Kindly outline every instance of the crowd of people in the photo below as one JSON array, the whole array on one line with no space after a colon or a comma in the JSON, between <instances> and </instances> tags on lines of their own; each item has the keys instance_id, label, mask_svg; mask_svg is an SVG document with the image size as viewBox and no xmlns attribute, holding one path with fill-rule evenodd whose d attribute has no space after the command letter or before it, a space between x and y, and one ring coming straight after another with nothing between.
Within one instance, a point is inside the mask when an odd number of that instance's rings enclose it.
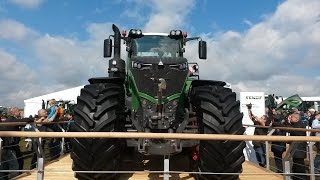
<instances>
[{"instance_id":1,"label":"crowd of people","mask_svg":"<svg viewBox=\"0 0 320 180\"><path fill-rule=\"evenodd\" d=\"M306 136L306 131L300 131L288 130L273 128L274 127L303 128L307 128L307 126L314 128L320 129L320 112L316 111L312 108L305 112L299 110L295 108L291 110L285 114L284 113L271 108L267 108L265 115L259 117L254 115L251 110L252 106L251 104L247 105L250 119L253 121L254 125L259 125L259 127L256 127L254 133L256 135L267 135L271 129L276 129L272 135L281 136L286 136L287 132L291 136ZM309 178L305 175L307 171L305 161L306 156L307 157L307 142L272 142L271 151L274 156L275 165L278 173L283 173L283 159L284 153L287 149L287 144L291 144L295 146L292 156L292 167L291 172L297 174L293 176L292 175L292 179L307 179ZM266 151L265 142L254 141L253 144L257 160L260 166L265 167L266 165L266 155ZM319 159L319 161L315 160L315 167L316 169L320 167L320 154L315 157ZM319 143L316 143L317 150L318 154L320 151L320 147ZM271 128L265 128L262 126L268 126ZM320 135L320 133L316 133L315 135Z\"/></svg>"},{"instance_id":2,"label":"crowd of people","mask_svg":"<svg viewBox=\"0 0 320 180\"><path fill-rule=\"evenodd\" d=\"M69 121L69 123L60 124L64 130L68 131L73 118L71 110L61 114L55 98L48 101L49 108L45 109L39 109L37 114L28 118L23 118L20 110L16 107L9 108L4 116L1 116L1 122L23 122L28 124L27 126L21 125L0 125L0 131L18 131L22 130L29 131L35 131L36 129L41 132L62 132L61 126L55 123L46 123L49 122ZM320 112L310 109L305 112L300 111L297 109L292 109L289 113L284 114L271 108L266 108L266 114L260 117L254 115L252 111L252 105L248 103L248 114L254 125L267 126L270 128L256 127L254 133L256 135L267 135L272 128L273 127L305 128L308 126L316 129L320 129ZM24 159L22 158L20 146L19 147L20 138L12 137L6 137L1 139L3 140L0 162L0 170L22 170L24 165ZM307 179L307 175L302 175L307 172L305 161L307 154L307 142L294 142L296 148L292 155L292 173L298 173L291 178L294 179ZM287 144L291 144L288 142L272 142L271 151L273 153L275 165L278 173L283 173L283 156L287 149ZM61 151L61 138L43 138L41 142L42 148L43 150L47 144L49 152L49 159L52 160L59 158ZM253 145L258 163L262 167L266 167L266 149L265 142L253 141ZM299 131L276 129L272 135L279 136L284 136L288 133L293 136L306 136L306 132L302 131ZM10 179L18 175L18 172L0 172L0 180ZM320 143L315 143L318 154L315 158L315 167L320 169ZM37 158L37 154L33 153L31 165L31 169L35 168ZM70 152L71 149L70 144L66 138L65 149L66 152ZM312 135L320 136L320 132L319 133L315 133ZM35 147L33 147L32 151L36 151ZM30 126L30 124L34 124L34 126Z\"/></svg>"},{"instance_id":3,"label":"crowd of people","mask_svg":"<svg viewBox=\"0 0 320 180\"><path fill-rule=\"evenodd\" d=\"M8 109L5 115L1 117L1 122L8 122L17 123L17 125L0 125L0 131L22 131L20 130L28 131L53 132L62 132L62 128L67 132L73 119L73 115L71 111L67 111L63 114L59 113L59 108L54 98L48 101L50 106L48 109L39 109L38 113L35 115L27 118L23 118L20 110L16 107L12 107ZM21 150L19 143L21 139L14 137L6 137L1 139L3 140L2 146L0 162L0 170L22 170L24 165L24 158L22 158ZM41 138L41 145L43 150L46 144L49 154L49 160L53 160L59 158L61 151L61 138ZM19 172L0 172L0 180L11 179L19 174ZM37 147L32 147L30 150L34 152L33 155L30 169L36 168L37 157L37 153L35 153ZM65 143L65 152L69 152L71 150L70 143ZM68 121L68 123L64 123L59 125L58 123L46 123L49 122L58 122L61 121ZM27 123L27 125L22 125L18 123L21 122ZM29 125L34 123L34 126ZM32 139L31 137L26 139ZM68 142L67 138L65 142Z\"/></svg>"}]
</instances>

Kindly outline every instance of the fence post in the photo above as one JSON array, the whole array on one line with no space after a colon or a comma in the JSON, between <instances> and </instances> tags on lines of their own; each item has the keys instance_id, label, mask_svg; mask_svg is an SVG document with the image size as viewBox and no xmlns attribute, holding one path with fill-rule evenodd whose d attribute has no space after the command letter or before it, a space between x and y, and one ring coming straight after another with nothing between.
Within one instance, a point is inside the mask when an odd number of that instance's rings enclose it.
<instances>
[{"instance_id":1,"label":"fence post","mask_svg":"<svg viewBox=\"0 0 320 180\"><path fill-rule=\"evenodd\" d=\"M61 146L61 150L60 155L64 154L64 151L65 139L66 138L62 137ZM65 132L65 129L62 128L60 124L57 124L58 128L63 132Z\"/></svg>"},{"instance_id":2,"label":"fence post","mask_svg":"<svg viewBox=\"0 0 320 180\"><path fill-rule=\"evenodd\" d=\"M0 138L0 164L1 166L2 158L2 143L3 141L1 137Z\"/></svg>"},{"instance_id":3,"label":"fence post","mask_svg":"<svg viewBox=\"0 0 320 180\"><path fill-rule=\"evenodd\" d=\"M315 180L315 169L314 165L313 150L313 144L314 144L313 142L309 142L308 145L309 162L309 167L311 176L310 174L310 180Z\"/></svg>"},{"instance_id":4,"label":"fence post","mask_svg":"<svg viewBox=\"0 0 320 180\"><path fill-rule=\"evenodd\" d=\"M291 168L290 161L297 147L297 143L296 142L292 142L289 146L289 148L285 155L283 163L284 170L282 171L286 174L284 174L284 179L287 180L291 180L291 174L290 176L291 170Z\"/></svg>"},{"instance_id":5,"label":"fence post","mask_svg":"<svg viewBox=\"0 0 320 180\"><path fill-rule=\"evenodd\" d=\"M39 157L37 161L37 180L43 180L44 178L44 159L43 157Z\"/></svg>"},{"instance_id":6,"label":"fence post","mask_svg":"<svg viewBox=\"0 0 320 180\"><path fill-rule=\"evenodd\" d=\"M291 174L290 176L291 171L290 173L291 169L290 171L291 167L290 166L290 161L284 161L283 165L284 163L284 174L285 172L284 176L284 180L291 180Z\"/></svg>"},{"instance_id":7,"label":"fence post","mask_svg":"<svg viewBox=\"0 0 320 180\"><path fill-rule=\"evenodd\" d=\"M170 175L169 172L169 168L170 170L169 166L170 162L169 161L169 156L164 156L164 174L163 179L165 180L169 180Z\"/></svg>"},{"instance_id":8,"label":"fence post","mask_svg":"<svg viewBox=\"0 0 320 180\"><path fill-rule=\"evenodd\" d=\"M42 141L41 137L37 137L39 138L33 138L33 142L32 145L34 150L35 150L37 157L37 180L43 180L44 178L44 162L42 145L41 141ZM40 132L37 128L35 124L30 125L33 127L36 132Z\"/></svg>"},{"instance_id":9,"label":"fence post","mask_svg":"<svg viewBox=\"0 0 320 180\"><path fill-rule=\"evenodd\" d=\"M270 169L270 162L269 157L270 159L269 150L269 142L267 141L265 141L265 146L266 160L266 166L269 171ZM275 129L273 129L266 135L271 136L275 131Z\"/></svg>"}]
</instances>

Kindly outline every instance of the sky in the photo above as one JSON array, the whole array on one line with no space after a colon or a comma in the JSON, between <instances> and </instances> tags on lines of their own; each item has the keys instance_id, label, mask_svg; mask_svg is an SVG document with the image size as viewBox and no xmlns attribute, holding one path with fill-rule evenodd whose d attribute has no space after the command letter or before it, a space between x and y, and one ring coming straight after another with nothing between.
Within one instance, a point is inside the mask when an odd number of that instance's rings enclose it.
<instances>
[{"instance_id":1,"label":"sky","mask_svg":"<svg viewBox=\"0 0 320 180\"><path fill-rule=\"evenodd\" d=\"M86 84L89 78L107 76L108 59L103 58L103 42L112 32L111 25L116 24L121 30L135 28L142 29L143 32L168 32L173 29L179 29L188 32L188 36L200 36L207 41L208 49L207 60L198 60L197 42L189 42L186 47L185 57L191 62L198 62L200 67L200 78L205 79L220 80L229 82L235 92L248 91L262 91L268 94L289 96L297 93L302 96L320 96L320 0L270 0L266 1L250 0L243 0L239 1L227 0L214 1L208 0L118 0L111 1L99 0L86 1L82 0L0 0L0 106L16 106L23 107L23 100L37 96ZM122 59L127 55L122 50Z\"/></svg>"}]
</instances>

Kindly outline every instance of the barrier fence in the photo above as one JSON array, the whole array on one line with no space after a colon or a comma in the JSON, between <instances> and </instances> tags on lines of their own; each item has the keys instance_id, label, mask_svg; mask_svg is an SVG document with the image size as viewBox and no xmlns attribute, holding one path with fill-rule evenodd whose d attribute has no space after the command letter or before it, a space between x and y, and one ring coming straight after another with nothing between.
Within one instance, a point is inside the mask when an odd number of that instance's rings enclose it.
<instances>
[{"instance_id":1,"label":"barrier fence","mask_svg":"<svg viewBox=\"0 0 320 180\"><path fill-rule=\"evenodd\" d=\"M0 173L3 172L15 173L20 172L37 172L37 177L39 180L44 178L45 166L44 168L45 159L48 155L47 153L52 149L59 147L60 151L56 156L59 156L66 153L64 149L66 144L65 138L114 138L135 139L139 138L150 139L175 139L210 140L246 141L261 141L265 142L266 169L278 171L278 173L274 172L274 174L283 175L284 180L288 180L294 177L299 179L298 175L302 175L309 176L311 180L313 180L320 176L320 169L314 165L315 156L320 158L320 154L314 150L314 146L315 142L320 142L320 137L316 136L310 136L310 132L320 132L320 130L315 129L272 127L268 127L252 125L244 125L244 127L253 127L268 128L269 132L267 136L244 135L214 134L198 134L176 133L157 133L105 132L65 132L65 129L59 124L67 123L69 122L60 122L56 123L33 123L30 125L34 128L35 132L27 131L0 131L0 137L20 137L29 138L33 141L28 142L34 147L31 153L18 158L23 158L31 156L36 156L36 162L30 165L37 168L36 169L24 170L0 170ZM169 179L169 174L179 174L183 173L194 174L226 174L233 175L238 173L224 173L200 172L170 171L169 164L169 157L164 157L164 164L163 171L75 171L73 172L86 173L117 173L121 174L136 173L157 173L155 174L163 173L164 179ZM294 152L300 150L296 148L297 142L307 142L307 157L308 165L303 165L308 169L307 173L301 174L291 172L291 166L294 164L291 159ZM270 159L274 161L279 159L270 153L270 142L288 142L287 150L281 160L283 163L283 169L278 169ZM303 131L307 132L307 136L272 136L276 129L287 131ZM56 124L62 132L40 132L37 128L36 124ZM43 142L43 138L62 138L61 142L55 146L52 146L44 150ZM7 162L1 158L4 149L8 148L8 146L3 146L1 138L0 139L0 165ZM0 123L0 125L7 126L25 125L28 123ZM241 173L244 175L270 175L270 173ZM54 172L64 172L63 170Z\"/></svg>"}]
</instances>

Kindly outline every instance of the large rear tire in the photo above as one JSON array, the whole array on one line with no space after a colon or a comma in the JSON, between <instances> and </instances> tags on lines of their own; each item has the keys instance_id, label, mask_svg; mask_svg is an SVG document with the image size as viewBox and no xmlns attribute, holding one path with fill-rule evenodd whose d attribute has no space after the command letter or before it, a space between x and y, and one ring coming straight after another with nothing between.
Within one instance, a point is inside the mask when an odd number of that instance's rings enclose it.
<instances>
[{"instance_id":1,"label":"large rear tire","mask_svg":"<svg viewBox=\"0 0 320 180\"><path fill-rule=\"evenodd\" d=\"M240 103L236 99L236 94L229 89L221 86L214 86L206 85L206 86L193 87L191 94L191 103L193 108L196 113L200 133L207 134L234 134L241 135L244 133L245 129L242 124L242 119L243 115L239 109ZM242 173L242 164L245 160L243 152L245 145L245 141L200 141L199 147L198 170L202 172L227 173ZM211 180L216 179L238 179L239 175L205 175L203 174L196 177L199 179Z\"/></svg>"},{"instance_id":2,"label":"large rear tire","mask_svg":"<svg viewBox=\"0 0 320 180\"><path fill-rule=\"evenodd\" d=\"M85 86L81 91L81 93L77 100L77 104L74 110L74 123L71 127L70 131L77 132L114 132L123 131L124 127L124 119L125 95L123 85L121 85L110 83L102 83L98 84L93 84ZM73 171L116 171L118 167L118 159L124 146L124 140L118 139L89 139L73 138L71 140L72 148L71 157L73 160ZM116 173L79 173L75 172L75 177L82 180L89 180L93 179L97 180L116 179Z\"/></svg>"}]
</instances>

